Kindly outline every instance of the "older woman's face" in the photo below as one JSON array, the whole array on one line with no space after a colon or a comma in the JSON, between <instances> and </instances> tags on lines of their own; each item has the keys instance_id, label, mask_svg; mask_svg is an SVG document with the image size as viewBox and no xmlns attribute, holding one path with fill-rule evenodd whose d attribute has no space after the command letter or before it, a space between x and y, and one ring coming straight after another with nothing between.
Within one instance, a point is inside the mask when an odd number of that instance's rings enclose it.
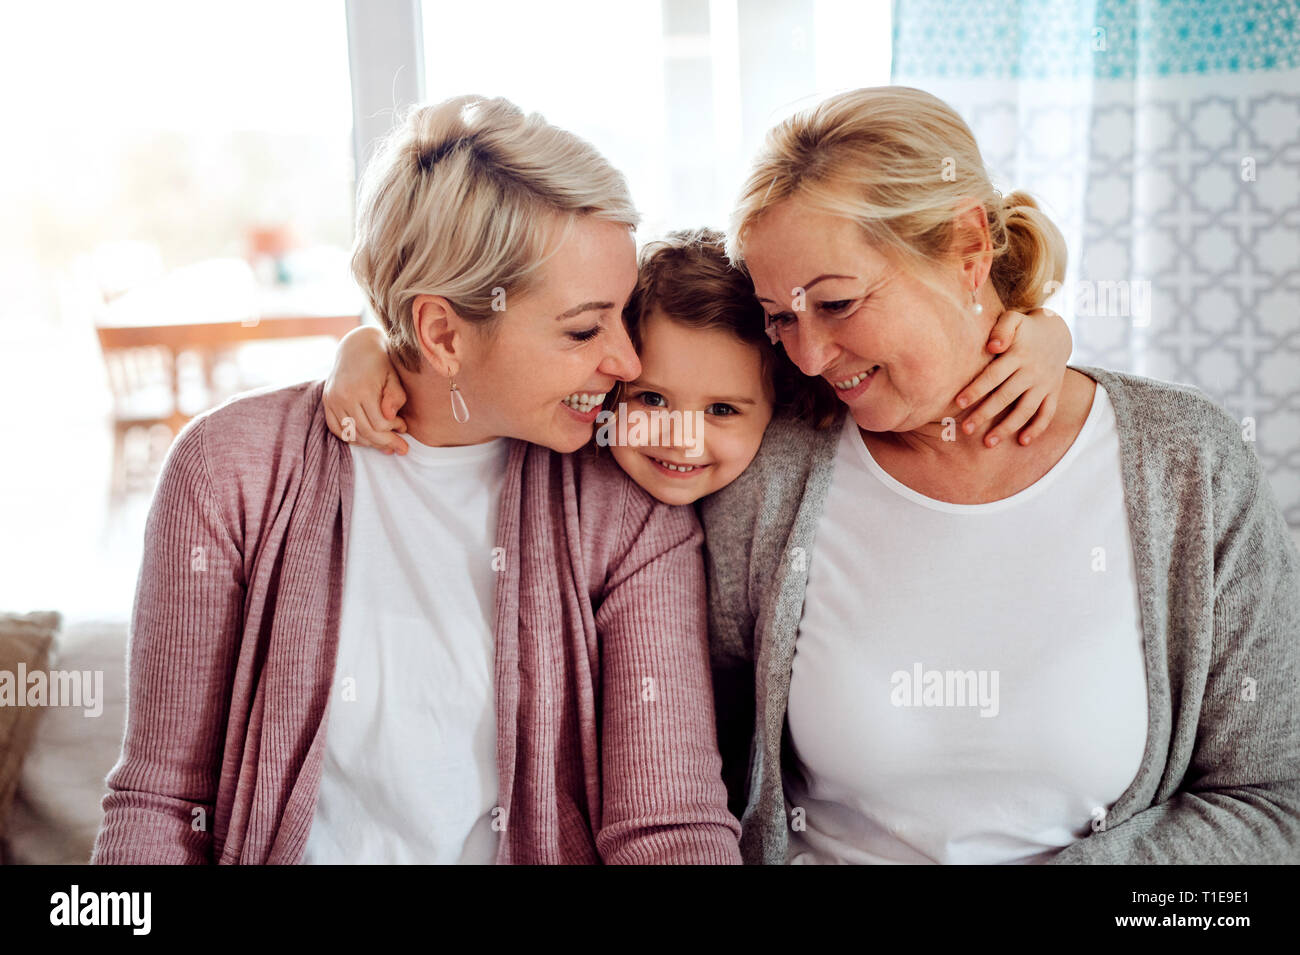
<instances>
[{"instance_id":1,"label":"older woman's face","mask_svg":"<svg viewBox=\"0 0 1300 955\"><path fill-rule=\"evenodd\" d=\"M951 292L950 301L871 247L853 221L812 210L797 200L788 200L768 210L753 227L746 241L745 259L761 303L778 330L787 353L806 375L826 377L861 428L872 432L905 431L961 413L952 398L986 365L983 347L990 325L957 303L970 301L970 288L963 288L963 272L956 259L937 267L934 281Z\"/></svg>"},{"instance_id":2,"label":"older woman's face","mask_svg":"<svg viewBox=\"0 0 1300 955\"><path fill-rule=\"evenodd\" d=\"M565 240L542 267L541 278L529 293L516 301L507 301L494 332L474 336L473 348L455 379L470 408L470 423L485 434L515 437L562 452L576 451L591 439L603 397L618 380L631 380L640 374L640 364L620 316L637 279L635 241L626 225L580 217Z\"/></svg>"}]
</instances>

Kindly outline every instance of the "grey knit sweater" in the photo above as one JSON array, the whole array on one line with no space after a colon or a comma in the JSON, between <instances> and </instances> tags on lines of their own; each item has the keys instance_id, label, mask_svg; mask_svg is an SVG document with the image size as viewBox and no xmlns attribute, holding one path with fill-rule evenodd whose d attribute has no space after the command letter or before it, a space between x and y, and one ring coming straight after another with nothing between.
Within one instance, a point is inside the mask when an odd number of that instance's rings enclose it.
<instances>
[{"instance_id":1,"label":"grey knit sweater","mask_svg":"<svg viewBox=\"0 0 1300 955\"><path fill-rule=\"evenodd\" d=\"M1237 421L1195 389L1092 367L1072 366L1102 384L1114 406L1138 586L1148 683L1149 727L1144 756L1134 781L1112 807L1102 827L1056 854L1058 863L1300 863L1300 556L1252 448L1244 441ZM792 661L818 522L827 496L844 408L823 432L783 415L773 419L754 463L735 483L700 503L707 539L711 637L719 737L732 811L742 819L742 852L747 863L785 863L788 827L780 761L790 756L785 724Z\"/></svg>"}]
</instances>

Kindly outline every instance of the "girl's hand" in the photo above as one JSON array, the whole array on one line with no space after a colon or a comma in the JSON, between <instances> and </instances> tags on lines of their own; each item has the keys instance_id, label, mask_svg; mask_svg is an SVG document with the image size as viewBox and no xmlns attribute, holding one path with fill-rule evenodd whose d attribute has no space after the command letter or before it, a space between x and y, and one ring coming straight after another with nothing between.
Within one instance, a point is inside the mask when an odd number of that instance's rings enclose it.
<instances>
[{"instance_id":1,"label":"girl's hand","mask_svg":"<svg viewBox=\"0 0 1300 955\"><path fill-rule=\"evenodd\" d=\"M329 430L343 441L382 450L387 454L405 454L409 447L396 433L406 433L405 421L396 415L406 401L406 395L386 350L382 331L372 326L362 326L348 333L339 344L334 365L326 382L322 398Z\"/></svg>"},{"instance_id":2,"label":"girl's hand","mask_svg":"<svg viewBox=\"0 0 1300 955\"><path fill-rule=\"evenodd\" d=\"M984 445L991 448L1019 431L1019 444L1026 445L1045 432L1056 411L1073 342L1069 330L1061 316L1050 310L1040 308L1027 314L1011 311L1002 313L995 324L986 347L991 354L997 355L974 380L955 397L958 407L971 408L961 425L965 434L974 434L1014 403L1015 407L998 425L983 436Z\"/></svg>"}]
</instances>

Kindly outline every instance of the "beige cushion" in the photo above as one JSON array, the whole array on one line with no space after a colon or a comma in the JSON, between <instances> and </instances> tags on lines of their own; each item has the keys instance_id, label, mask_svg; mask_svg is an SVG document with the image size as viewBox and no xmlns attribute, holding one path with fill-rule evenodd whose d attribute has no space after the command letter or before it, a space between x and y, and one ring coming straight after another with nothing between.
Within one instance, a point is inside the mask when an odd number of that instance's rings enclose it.
<instances>
[{"instance_id":1,"label":"beige cushion","mask_svg":"<svg viewBox=\"0 0 1300 955\"><path fill-rule=\"evenodd\" d=\"M103 672L102 713L88 718L80 707L50 707L37 725L11 811L7 844L10 862L18 864L87 864L102 817L102 800L107 790L104 780L120 755L125 722L127 622L121 621L80 620L66 623L58 636L52 665L62 670Z\"/></svg>"},{"instance_id":2,"label":"beige cushion","mask_svg":"<svg viewBox=\"0 0 1300 955\"><path fill-rule=\"evenodd\" d=\"M0 673L7 673L13 686L17 689L20 665L28 672L47 669L56 633L60 624L60 615L56 612L43 611L24 614L0 614ZM5 837L10 807L35 730L44 708L22 705L0 705L0 841Z\"/></svg>"}]
</instances>

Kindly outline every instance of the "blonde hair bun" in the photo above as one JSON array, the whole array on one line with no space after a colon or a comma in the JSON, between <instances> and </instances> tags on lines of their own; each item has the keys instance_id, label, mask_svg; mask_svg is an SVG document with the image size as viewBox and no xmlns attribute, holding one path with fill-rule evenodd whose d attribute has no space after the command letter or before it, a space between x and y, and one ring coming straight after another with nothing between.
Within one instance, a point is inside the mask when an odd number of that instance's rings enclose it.
<instances>
[{"instance_id":1,"label":"blonde hair bun","mask_svg":"<svg viewBox=\"0 0 1300 955\"><path fill-rule=\"evenodd\" d=\"M1002 197L999 226L1006 247L993 261L991 277L1006 309L1025 311L1040 307L1064 278L1067 255L1064 239L1059 230L1031 195L1023 191L1014 191ZM1001 244L999 235L994 234L995 247Z\"/></svg>"}]
</instances>

